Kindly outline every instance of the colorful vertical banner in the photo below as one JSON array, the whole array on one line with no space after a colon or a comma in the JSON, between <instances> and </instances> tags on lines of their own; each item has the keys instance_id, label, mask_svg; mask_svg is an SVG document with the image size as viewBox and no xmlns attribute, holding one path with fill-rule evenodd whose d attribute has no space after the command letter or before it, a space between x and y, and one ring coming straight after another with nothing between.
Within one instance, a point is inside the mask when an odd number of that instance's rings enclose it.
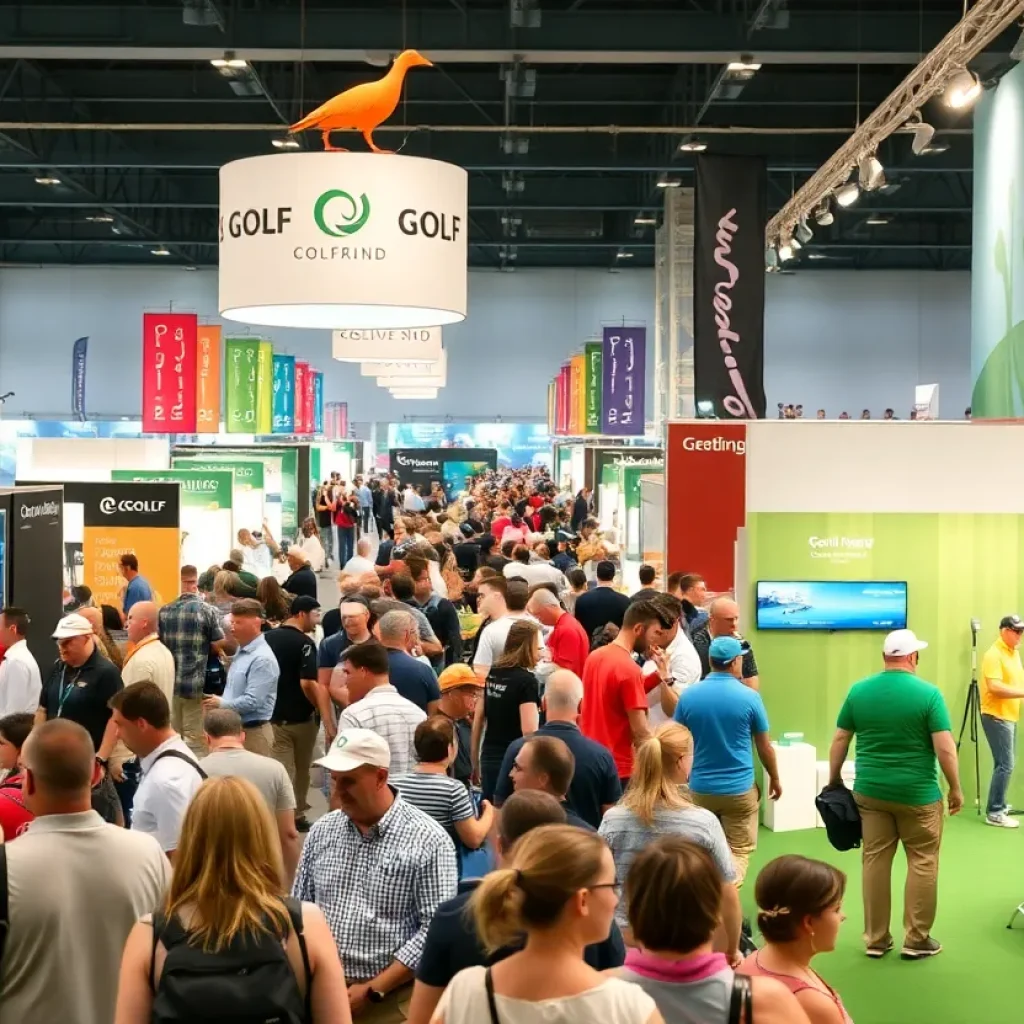
<instances>
[{"instance_id":1,"label":"colorful vertical banner","mask_svg":"<svg viewBox=\"0 0 1024 1024\"><path fill-rule=\"evenodd\" d=\"M324 374L320 371L314 371L312 375L313 383L313 434L322 435L324 431L324 391L323 382Z\"/></svg>"},{"instance_id":2,"label":"colorful vertical banner","mask_svg":"<svg viewBox=\"0 0 1024 1024\"><path fill-rule=\"evenodd\" d=\"M608 435L643 435L645 431L645 401L646 327L606 327L603 332L602 353L602 393L601 432Z\"/></svg>"},{"instance_id":3,"label":"colorful vertical banner","mask_svg":"<svg viewBox=\"0 0 1024 1024\"><path fill-rule=\"evenodd\" d=\"M598 342L590 342L585 345L585 366L584 399L585 403L584 434L599 434L601 430L602 364L602 344Z\"/></svg>"},{"instance_id":4,"label":"colorful vertical banner","mask_svg":"<svg viewBox=\"0 0 1024 1024\"><path fill-rule=\"evenodd\" d=\"M88 341L88 337L81 337L74 342L73 349L72 382L72 412L75 419L83 422L86 418L85 409L86 366Z\"/></svg>"},{"instance_id":5,"label":"colorful vertical banner","mask_svg":"<svg viewBox=\"0 0 1024 1024\"><path fill-rule=\"evenodd\" d=\"M231 433L257 433L258 381L260 340L251 338L228 338L225 345L225 352L227 364L226 389L226 432Z\"/></svg>"},{"instance_id":6,"label":"colorful vertical banner","mask_svg":"<svg viewBox=\"0 0 1024 1024\"><path fill-rule=\"evenodd\" d=\"M571 370L570 364L562 364L559 375L559 388L558 421L557 428L559 434L566 435L569 429L569 417Z\"/></svg>"},{"instance_id":7,"label":"colorful vertical banner","mask_svg":"<svg viewBox=\"0 0 1024 1024\"><path fill-rule=\"evenodd\" d=\"M310 372L308 363L296 360L295 365L295 398L294 433L301 434L308 432L305 416L306 410L305 398L307 378Z\"/></svg>"},{"instance_id":8,"label":"colorful vertical banner","mask_svg":"<svg viewBox=\"0 0 1024 1024\"><path fill-rule=\"evenodd\" d=\"M260 341L258 350L257 371L257 398L256 433L263 435L272 433L273 377L273 347L271 341Z\"/></svg>"},{"instance_id":9,"label":"colorful vertical banner","mask_svg":"<svg viewBox=\"0 0 1024 1024\"><path fill-rule=\"evenodd\" d=\"M347 438L349 434L348 407L346 401L339 404L339 433L341 438Z\"/></svg>"},{"instance_id":10,"label":"colorful vertical banner","mask_svg":"<svg viewBox=\"0 0 1024 1024\"><path fill-rule=\"evenodd\" d=\"M295 357L274 353L273 357L272 414L272 433L289 434L295 432Z\"/></svg>"},{"instance_id":11,"label":"colorful vertical banner","mask_svg":"<svg viewBox=\"0 0 1024 1024\"><path fill-rule=\"evenodd\" d=\"M693 259L694 400L713 403L715 416L720 419L764 418L767 407L763 382L765 286L764 239L767 216L767 173L765 161L757 157L703 156L697 157Z\"/></svg>"},{"instance_id":12,"label":"colorful vertical banner","mask_svg":"<svg viewBox=\"0 0 1024 1024\"><path fill-rule=\"evenodd\" d=\"M307 366L305 377L305 384L303 396L303 413L304 433L313 434L314 428L315 370L311 367Z\"/></svg>"},{"instance_id":13,"label":"colorful vertical banner","mask_svg":"<svg viewBox=\"0 0 1024 1024\"><path fill-rule=\"evenodd\" d=\"M197 329L197 348L196 433L218 433L221 413L221 327L212 325L200 325Z\"/></svg>"},{"instance_id":14,"label":"colorful vertical banner","mask_svg":"<svg viewBox=\"0 0 1024 1024\"><path fill-rule=\"evenodd\" d=\"M585 370L586 358L584 354L573 355L571 362L572 400L573 427L571 432L575 435L581 435L585 433L586 406L585 378Z\"/></svg>"},{"instance_id":15,"label":"colorful vertical banner","mask_svg":"<svg viewBox=\"0 0 1024 1024\"><path fill-rule=\"evenodd\" d=\"M196 314L148 313L143 315L143 368L142 429L144 433L196 433L196 370L198 321Z\"/></svg>"},{"instance_id":16,"label":"colorful vertical banner","mask_svg":"<svg viewBox=\"0 0 1024 1024\"><path fill-rule=\"evenodd\" d=\"M548 385L547 398L547 428L549 435L555 434L556 397L556 390L557 386L555 380L551 380Z\"/></svg>"}]
</instances>

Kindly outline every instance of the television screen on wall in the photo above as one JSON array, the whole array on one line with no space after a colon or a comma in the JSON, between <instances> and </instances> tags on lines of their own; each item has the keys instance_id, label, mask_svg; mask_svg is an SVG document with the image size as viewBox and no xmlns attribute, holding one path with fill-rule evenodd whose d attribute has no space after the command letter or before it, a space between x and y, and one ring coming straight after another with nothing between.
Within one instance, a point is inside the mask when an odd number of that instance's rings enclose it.
<instances>
[{"instance_id":1,"label":"television screen on wall","mask_svg":"<svg viewBox=\"0 0 1024 1024\"><path fill-rule=\"evenodd\" d=\"M817 630L832 631L873 630L888 631L907 627L907 582L884 581L759 581L756 586L757 628L761 630Z\"/></svg>"}]
</instances>

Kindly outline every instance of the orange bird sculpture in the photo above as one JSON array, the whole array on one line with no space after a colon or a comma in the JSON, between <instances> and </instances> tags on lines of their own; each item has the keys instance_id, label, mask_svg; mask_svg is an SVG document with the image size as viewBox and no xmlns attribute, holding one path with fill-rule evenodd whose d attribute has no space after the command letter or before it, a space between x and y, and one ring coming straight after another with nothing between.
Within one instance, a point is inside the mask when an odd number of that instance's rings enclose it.
<instances>
[{"instance_id":1,"label":"orange bird sculpture","mask_svg":"<svg viewBox=\"0 0 1024 1024\"><path fill-rule=\"evenodd\" d=\"M397 56L384 79L355 86L335 96L289 128L291 134L310 128L320 128L325 151L347 151L330 143L330 132L338 130L359 130L370 148L374 153L385 153L391 151L379 149L372 139L373 130L390 117L398 105L405 76L409 68L417 66L433 67L432 63L414 50L406 50Z\"/></svg>"}]
</instances>

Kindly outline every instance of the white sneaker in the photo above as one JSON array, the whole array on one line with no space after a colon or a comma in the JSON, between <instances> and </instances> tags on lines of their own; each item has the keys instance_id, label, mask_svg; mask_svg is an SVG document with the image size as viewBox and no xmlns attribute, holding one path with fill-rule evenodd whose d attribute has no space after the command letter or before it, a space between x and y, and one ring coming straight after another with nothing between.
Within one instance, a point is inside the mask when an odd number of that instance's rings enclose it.
<instances>
[{"instance_id":1,"label":"white sneaker","mask_svg":"<svg viewBox=\"0 0 1024 1024\"><path fill-rule=\"evenodd\" d=\"M1020 823L1016 819L1009 817L1005 812L986 816L986 823L993 826L1011 829L1019 828Z\"/></svg>"}]
</instances>

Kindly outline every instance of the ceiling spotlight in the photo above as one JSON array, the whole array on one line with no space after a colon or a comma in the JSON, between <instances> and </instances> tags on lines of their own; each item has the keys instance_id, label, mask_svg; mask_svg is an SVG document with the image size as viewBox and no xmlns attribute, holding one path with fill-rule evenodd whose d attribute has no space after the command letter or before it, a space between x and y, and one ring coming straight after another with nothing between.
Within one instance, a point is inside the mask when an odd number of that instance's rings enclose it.
<instances>
[{"instance_id":1,"label":"ceiling spotlight","mask_svg":"<svg viewBox=\"0 0 1024 1024\"><path fill-rule=\"evenodd\" d=\"M280 149L285 149L294 150L300 147L299 139L289 136L279 137L271 139L273 147Z\"/></svg>"},{"instance_id":2,"label":"ceiling spotlight","mask_svg":"<svg viewBox=\"0 0 1024 1024\"><path fill-rule=\"evenodd\" d=\"M858 184L854 182L850 182L836 190L834 194L835 199L838 204L845 208L850 206L856 202L860 195L860 188Z\"/></svg>"},{"instance_id":3,"label":"ceiling spotlight","mask_svg":"<svg viewBox=\"0 0 1024 1024\"><path fill-rule=\"evenodd\" d=\"M658 178L655 185L659 188L676 188L681 186L681 181L677 178L673 178L663 173Z\"/></svg>"},{"instance_id":4,"label":"ceiling spotlight","mask_svg":"<svg viewBox=\"0 0 1024 1024\"><path fill-rule=\"evenodd\" d=\"M753 59L744 57L744 59L728 63L726 69L727 74L734 79L745 80L751 79L762 67L761 63L753 61Z\"/></svg>"},{"instance_id":5,"label":"ceiling spotlight","mask_svg":"<svg viewBox=\"0 0 1024 1024\"><path fill-rule=\"evenodd\" d=\"M88 215L84 218L87 222L96 223L111 223L114 221L114 217L108 214L98 214L96 215Z\"/></svg>"},{"instance_id":6,"label":"ceiling spotlight","mask_svg":"<svg viewBox=\"0 0 1024 1024\"><path fill-rule=\"evenodd\" d=\"M935 127L923 121L922 114L918 110L905 125L913 132L912 151L915 155L920 155L927 150L931 143L935 134Z\"/></svg>"},{"instance_id":7,"label":"ceiling spotlight","mask_svg":"<svg viewBox=\"0 0 1024 1024\"><path fill-rule=\"evenodd\" d=\"M679 150L683 152L703 152L707 150L707 143L695 138L690 138L683 141L679 146Z\"/></svg>"},{"instance_id":8,"label":"ceiling spotlight","mask_svg":"<svg viewBox=\"0 0 1024 1024\"><path fill-rule=\"evenodd\" d=\"M866 219L865 224L872 226L879 226L888 224L890 221L888 217L878 214L873 214Z\"/></svg>"},{"instance_id":9,"label":"ceiling spotlight","mask_svg":"<svg viewBox=\"0 0 1024 1024\"><path fill-rule=\"evenodd\" d=\"M629 259L633 258L635 254L620 248L616 254L616 259Z\"/></svg>"},{"instance_id":10,"label":"ceiling spotlight","mask_svg":"<svg viewBox=\"0 0 1024 1024\"><path fill-rule=\"evenodd\" d=\"M823 227L829 226L834 223L834 216L831 209L827 195L815 210L814 217L817 224Z\"/></svg>"},{"instance_id":11,"label":"ceiling spotlight","mask_svg":"<svg viewBox=\"0 0 1024 1024\"><path fill-rule=\"evenodd\" d=\"M171 255L171 251L162 245L158 247L150 250L152 255L159 256L167 256Z\"/></svg>"},{"instance_id":12,"label":"ceiling spotlight","mask_svg":"<svg viewBox=\"0 0 1024 1024\"><path fill-rule=\"evenodd\" d=\"M778 249L778 258L780 262L786 262L791 260L794 258L795 252L790 240L781 242Z\"/></svg>"},{"instance_id":13,"label":"ceiling spotlight","mask_svg":"<svg viewBox=\"0 0 1024 1024\"><path fill-rule=\"evenodd\" d=\"M817 261L826 259L830 258L826 254L822 253L814 252L806 254L808 259Z\"/></svg>"},{"instance_id":14,"label":"ceiling spotlight","mask_svg":"<svg viewBox=\"0 0 1024 1024\"><path fill-rule=\"evenodd\" d=\"M876 155L872 154L862 158L858 166L858 178L860 186L864 191L874 191L886 184L883 167Z\"/></svg>"},{"instance_id":15,"label":"ceiling spotlight","mask_svg":"<svg viewBox=\"0 0 1024 1024\"><path fill-rule=\"evenodd\" d=\"M48 176L37 176L35 179L36 184L47 186L58 186L62 183L60 178Z\"/></svg>"},{"instance_id":16,"label":"ceiling spotlight","mask_svg":"<svg viewBox=\"0 0 1024 1024\"><path fill-rule=\"evenodd\" d=\"M209 64L220 71L235 71L244 69L248 67L248 61L236 57L234 51L225 51L223 57L211 59Z\"/></svg>"},{"instance_id":17,"label":"ceiling spotlight","mask_svg":"<svg viewBox=\"0 0 1024 1024\"><path fill-rule=\"evenodd\" d=\"M637 214L634 219L634 226L657 226L657 218L641 214Z\"/></svg>"},{"instance_id":18,"label":"ceiling spotlight","mask_svg":"<svg viewBox=\"0 0 1024 1024\"><path fill-rule=\"evenodd\" d=\"M805 215L799 219L795 232L796 239L801 243L805 244L811 241L813 237L813 233L809 226Z\"/></svg>"},{"instance_id":19,"label":"ceiling spotlight","mask_svg":"<svg viewBox=\"0 0 1024 1024\"><path fill-rule=\"evenodd\" d=\"M973 104L981 94L982 88L981 83L977 76L966 69L962 69L951 78L948 84L944 98L947 105L954 109L963 109Z\"/></svg>"}]
</instances>

